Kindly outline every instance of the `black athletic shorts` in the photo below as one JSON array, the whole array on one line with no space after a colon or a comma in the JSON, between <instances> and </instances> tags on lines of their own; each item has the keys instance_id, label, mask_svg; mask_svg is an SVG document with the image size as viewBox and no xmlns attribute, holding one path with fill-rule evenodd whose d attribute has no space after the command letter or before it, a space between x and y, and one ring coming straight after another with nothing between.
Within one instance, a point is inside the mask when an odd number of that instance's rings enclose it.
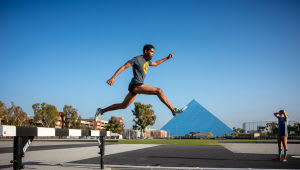
<instances>
[{"instance_id":1,"label":"black athletic shorts","mask_svg":"<svg viewBox=\"0 0 300 170\"><path fill-rule=\"evenodd\" d=\"M128 91L129 89L129 92L133 93L133 89L136 87L143 85L143 83L140 83L136 84L129 84Z\"/></svg>"}]
</instances>

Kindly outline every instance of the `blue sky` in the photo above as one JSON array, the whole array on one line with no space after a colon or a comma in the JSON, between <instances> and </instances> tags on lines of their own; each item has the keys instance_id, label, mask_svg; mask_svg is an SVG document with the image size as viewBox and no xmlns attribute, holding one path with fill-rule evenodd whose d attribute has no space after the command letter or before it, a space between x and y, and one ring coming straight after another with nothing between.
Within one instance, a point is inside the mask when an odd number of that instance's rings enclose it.
<instances>
[{"instance_id":1,"label":"blue sky","mask_svg":"<svg viewBox=\"0 0 300 170\"><path fill-rule=\"evenodd\" d=\"M127 88L132 76L132 69L124 71L117 79L113 86L108 86L106 82L120 66L133 57L142 53L143 46L148 43L155 45L155 54L153 61L166 57L170 53L174 54L174 58L157 67L150 67L145 82L162 89L173 105L182 107L194 99L224 122L231 127L241 127L243 122L270 120L275 120L271 113L285 108L291 121L300 121L300 53L300 2L289 0L241 0L198 1L194 0L132 1L85 1L57 0L29 1L1 0L0 5L0 55L1 67L0 98L9 108L11 100L32 116L32 103L43 102L54 105L61 111L65 104L71 105L78 110L80 115L85 118L93 117L95 111L98 106L105 107L122 101L128 92ZM158 119L153 128L159 128L172 118L170 111L154 96L139 95L136 100L148 104L152 104ZM131 112L133 104L126 109L107 113L103 118L107 120L113 115L124 117L127 129L131 126L133 117Z\"/></svg>"}]
</instances>

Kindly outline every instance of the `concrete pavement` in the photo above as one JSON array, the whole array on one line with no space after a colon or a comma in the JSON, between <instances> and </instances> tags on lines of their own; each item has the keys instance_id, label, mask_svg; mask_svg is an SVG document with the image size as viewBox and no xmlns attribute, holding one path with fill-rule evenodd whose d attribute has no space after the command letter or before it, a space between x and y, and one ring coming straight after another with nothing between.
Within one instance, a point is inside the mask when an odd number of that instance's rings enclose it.
<instances>
[{"instance_id":1,"label":"concrete pavement","mask_svg":"<svg viewBox=\"0 0 300 170\"><path fill-rule=\"evenodd\" d=\"M124 144L106 145L105 152L105 157L104 161L106 169L169 169L250 169L295 169L300 168L300 160L290 156L300 156L300 144L289 144L289 158L287 163L284 163L272 160L277 154L277 144L265 144L223 143L219 146L200 146L178 145L144 145ZM47 170L54 169L62 170L81 169L99 169L99 149L96 143L68 142L59 142L33 141L32 145L28 149L23 160L26 169L43 169ZM12 148L12 144L7 141L3 144L0 140L0 169L12 169L9 162L12 158L13 154L8 151Z\"/></svg>"}]
</instances>

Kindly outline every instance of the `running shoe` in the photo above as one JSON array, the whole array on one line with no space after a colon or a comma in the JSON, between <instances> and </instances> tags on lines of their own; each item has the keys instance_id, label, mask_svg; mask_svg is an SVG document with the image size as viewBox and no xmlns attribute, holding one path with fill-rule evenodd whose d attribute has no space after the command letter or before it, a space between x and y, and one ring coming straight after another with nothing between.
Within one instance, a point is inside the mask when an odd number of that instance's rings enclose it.
<instances>
[{"instance_id":1,"label":"running shoe","mask_svg":"<svg viewBox=\"0 0 300 170\"><path fill-rule=\"evenodd\" d=\"M280 161L285 162L287 162L287 158L285 157Z\"/></svg>"},{"instance_id":2,"label":"running shoe","mask_svg":"<svg viewBox=\"0 0 300 170\"><path fill-rule=\"evenodd\" d=\"M186 110L187 106L184 107L180 109L175 107L173 112L172 113L172 114L174 117L183 112Z\"/></svg>"},{"instance_id":3,"label":"running shoe","mask_svg":"<svg viewBox=\"0 0 300 170\"><path fill-rule=\"evenodd\" d=\"M102 113L102 109L101 108L97 108L95 116L95 121L97 121L103 114Z\"/></svg>"}]
</instances>

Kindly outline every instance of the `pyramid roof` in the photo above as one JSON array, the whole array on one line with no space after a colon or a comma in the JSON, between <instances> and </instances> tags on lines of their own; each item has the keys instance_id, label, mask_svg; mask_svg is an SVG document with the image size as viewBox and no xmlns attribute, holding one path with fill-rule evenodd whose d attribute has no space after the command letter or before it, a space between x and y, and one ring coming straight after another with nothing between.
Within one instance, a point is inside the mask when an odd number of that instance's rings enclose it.
<instances>
[{"instance_id":1,"label":"pyramid roof","mask_svg":"<svg viewBox=\"0 0 300 170\"><path fill-rule=\"evenodd\" d=\"M190 133L191 132L200 132L207 133L211 132L215 136L220 136L226 134L224 133L230 134L232 133L232 129L210 112L202 106L195 100L192 100L187 106L186 110L180 114L174 117L160 129L170 131L170 136L183 136Z\"/></svg>"}]
</instances>

